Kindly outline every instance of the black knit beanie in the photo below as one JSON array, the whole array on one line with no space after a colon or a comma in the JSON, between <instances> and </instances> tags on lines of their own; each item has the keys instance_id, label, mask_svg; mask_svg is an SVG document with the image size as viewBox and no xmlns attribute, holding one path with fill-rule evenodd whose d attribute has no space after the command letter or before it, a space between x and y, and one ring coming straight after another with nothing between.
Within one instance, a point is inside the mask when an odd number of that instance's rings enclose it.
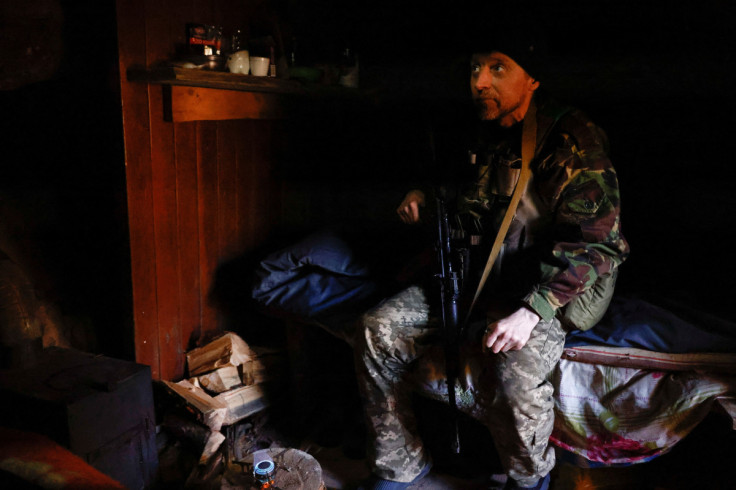
<instances>
[{"instance_id":1,"label":"black knit beanie","mask_svg":"<svg viewBox=\"0 0 736 490\"><path fill-rule=\"evenodd\" d=\"M479 53L500 52L510 57L531 76L538 80L543 78L544 70L545 46L544 41L545 37L541 22L533 16L533 12L519 6L512 9L500 9L496 6L495 10L477 12L467 23L463 50L466 54Z\"/></svg>"}]
</instances>

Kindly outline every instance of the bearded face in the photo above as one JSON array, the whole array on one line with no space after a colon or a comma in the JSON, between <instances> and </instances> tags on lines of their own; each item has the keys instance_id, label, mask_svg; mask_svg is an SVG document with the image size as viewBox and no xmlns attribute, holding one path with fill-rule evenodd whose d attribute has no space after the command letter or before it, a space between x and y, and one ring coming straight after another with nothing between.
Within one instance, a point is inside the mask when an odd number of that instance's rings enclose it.
<instances>
[{"instance_id":1,"label":"bearded face","mask_svg":"<svg viewBox=\"0 0 736 490\"><path fill-rule=\"evenodd\" d=\"M470 79L471 93L480 120L497 121L503 126L510 126L523 119L534 91L538 88L539 83L533 79L511 58L499 52L473 54L471 61L471 75Z\"/></svg>"}]
</instances>

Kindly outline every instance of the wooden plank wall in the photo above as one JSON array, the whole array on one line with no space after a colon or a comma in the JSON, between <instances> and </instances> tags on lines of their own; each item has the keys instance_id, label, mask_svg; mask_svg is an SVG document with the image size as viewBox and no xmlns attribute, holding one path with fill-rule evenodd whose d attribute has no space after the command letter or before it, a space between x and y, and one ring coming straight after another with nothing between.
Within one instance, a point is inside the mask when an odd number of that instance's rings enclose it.
<instances>
[{"instance_id":1,"label":"wooden plank wall","mask_svg":"<svg viewBox=\"0 0 736 490\"><path fill-rule=\"evenodd\" d=\"M132 267L136 360L151 366L154 379L179 380L185 373L185 352L200 335L221 329L221 322L207 298L216 267L223 261L258 245L276 231L279 222L281 195L279 185L272 174L274 140L279 134L279 121L258 120L206 121L172 123L164 121L162 86L126 81L125 73L129 66L150 66L174 56L176 45L185 42L185 23L193 22L221 25L227 30L244 25L260 1L210 0L118 0L118 27Z\"/></svg>"}]
</instances>

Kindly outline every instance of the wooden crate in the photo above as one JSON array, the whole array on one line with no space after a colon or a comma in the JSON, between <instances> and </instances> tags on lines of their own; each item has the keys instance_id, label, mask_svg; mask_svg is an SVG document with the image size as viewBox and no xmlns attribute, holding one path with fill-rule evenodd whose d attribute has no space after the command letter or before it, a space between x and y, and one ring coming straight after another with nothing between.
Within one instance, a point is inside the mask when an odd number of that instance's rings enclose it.
<instances>
[{"instance_id":1,"label":"wooden crate","mask_svg":"<svg viewBox=\"0 0 736 490\"><path fill-rule=\"evenodd\" d=\"M38 363L29 368L0 371L0 397L3 401L0 416L5 426L46 435L86 461L92 466L132 489L148 488L154 484L158 463L155 436L155 424L151 374L148 366L68 349L50 348L45 350Z\"/></svg>"}]
</instances>

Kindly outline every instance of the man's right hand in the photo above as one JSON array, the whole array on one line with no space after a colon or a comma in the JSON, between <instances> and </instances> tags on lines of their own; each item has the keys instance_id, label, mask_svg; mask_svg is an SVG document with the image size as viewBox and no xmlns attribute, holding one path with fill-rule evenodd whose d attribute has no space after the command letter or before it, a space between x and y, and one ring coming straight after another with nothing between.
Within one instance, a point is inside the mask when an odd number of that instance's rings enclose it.
<instances>
[{"instance_id":1,"label":"man's right hand","mask_svg":"<svg viewBox=\"0 0 736 490\"><path fill-rule=\"evenodd\" d=\"M403 200L397 209L397 212L400 218L404 223L411 224L418 223L420 218L419 208L425 206L425 198L424 193L420 190L415 189L408 192Z\"/></svg>"}]
</instances>

